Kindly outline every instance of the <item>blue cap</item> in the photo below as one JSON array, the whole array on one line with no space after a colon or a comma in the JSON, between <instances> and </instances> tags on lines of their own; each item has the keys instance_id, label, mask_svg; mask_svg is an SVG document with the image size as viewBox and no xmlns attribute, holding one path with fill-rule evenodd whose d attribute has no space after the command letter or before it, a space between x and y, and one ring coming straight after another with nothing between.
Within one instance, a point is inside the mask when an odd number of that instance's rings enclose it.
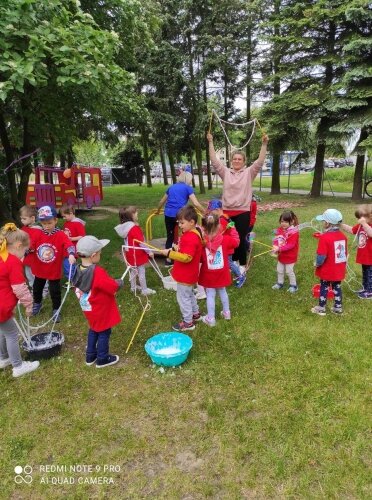
<instances>
[{"instance_id":1,"label":"blue cap","mask_svg":"<svg viewBox=\"0 0 372 500\"><path fill-rule=\"evenodd\" d=\"M342 221L342 217L343 219L341 212L335 209L327 209L322 215L318 215L316 218L317 221L324 221L330 224L335 225L340 224Z\"/></svg>"},{"instance_id":2,"label":"blue cap","mask_svg":"<svg viewBox=\"0 0 372 500\"><path fill-rule=\"evenodd\" d=\"M49 220L53 218L57 218L57 213L54 207L50 206L43 206L39 208L38 213L38 220L42 221Z\"/></svg>"},{"instance_id":3,"label":"blue cap","mask_svg":"<svg viewBox=\"0 0 372 500\"><path fill-rule=\"evenodd\" d=\"M186 171L184 172L188 172L191 173L191 166L187 164L188 165L186 165L184 170Z\"/></svg>"},{"instance_id":4,"label":"blue cap","mask_svg":"<svg viewBox=\"0 0 372 500\"><path fill-rule=\"evenodd\" d=\"M222 201L218 199L213 199L209 201L208 205L207 210L212 211L210 210L222 209Z\"/></svg>"}]
</instances>

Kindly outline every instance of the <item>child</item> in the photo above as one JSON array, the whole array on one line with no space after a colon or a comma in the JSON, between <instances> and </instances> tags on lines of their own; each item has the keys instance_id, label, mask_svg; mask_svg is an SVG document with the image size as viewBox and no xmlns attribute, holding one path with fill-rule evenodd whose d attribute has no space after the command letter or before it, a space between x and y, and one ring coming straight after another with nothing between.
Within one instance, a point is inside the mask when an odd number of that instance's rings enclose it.
<instances>
[{"instance_id":1,"label":"child","mask_svg":"<svg viewBox=\"0 0 372 500\"><path fill-rule=\"evenodd\" d=\"M35 370L40 366L38 361L30 362L22 361L18 341L18 329L13 317L13 313L18 301L25 307L27 316L32 315L32 297L25 281L23 265L21 260L29 246L29 238L28 234L21 230L17 229L14 224L10 223L4 226L0 231L0 294L1 298L0 305L0 368L4 368L10 365L13 367L13 377L19 377Z\"/></svg>"},{"instance_id":2,"label":"child","mask_svg":"<svg viewBox=\"0 0 372 500\"><path fill-rule=\"evenodd\" d=\"M216 323L215 316L215 303L216 291L219 294L222 304L223 309L221 313L225 320L230 320L231 316L228 297L226 287L231 284L231 275L228 261L228 257L239 245L239 235L233 226L228 232L223 230L220 225L220 219L217 214L212 213L203 218L203 223L205 247L202 252L200 273L199 278L199 283L206 288L207 302L207 315L202 317L202 321L209 326L214 327Z\"/></svg>"},{"instance_id":3,"label":"child","mask_svg":"<svg viewBox=\"0 0 372 500\"><path fill-rule=\"evenodd\" d=\"M57 212L52 206L43 206L38 211L38 219L41 223L42 229L32 244L36 255L34 266L34 270L35 278L33 286L33 292L34 302L32 314L35 315L39 314L42 306L42 293L46 280L49 280L49 287L53 308L53 317L56 322L60 322L60 317L59 310L61 303L61 290L60 283L62 268L62 262L66 252L69 256L68 259L71 266L77 261L74 256L75 252L75 247L64 232L56 227L57 223Z\"/></svg>"},{"instance_id":4,"label":"child","mask_svg":"<svg viewBox=\"0 0 372 500\"><path fill-rule=\"evenodd\" d=\"M183 319L172 327L176 331L195 330L195 322L201 319L196 297L193 292L193 285L197 283L199 274L199 267L202 250L202 240L200 232L196 229L197 219L197 212L192 206L186 206L179 211L177 215L179 227L182 231L178 246L178 250L166 249L160 251L166 257L175 261L171 274L177 283L177 299Z\"/></svg>"},{"instance_id":5,"label":"child","mask_svg":"<svg viewBox=\"0 0 372 500\"><path fill-rule=\"evenodd\" d=\"M233 227L231 224L233 224L231 220L227 215L223 213L222 204L222 200L214 199L209 202L207 210L210 213L219 215L219 222L224 232L229 233L231 227ZM228 253L228 261L229 267L231 271L235 277L235 286L240 289L244 284L246 280L246 274L242 272L238 263L234 262L232 256L234 252L234 249L230 249ZM234 227L234 233L236 232Z\"/></svg>"},{"instance_id":6,"label":"child","mask_svg":"<svg viewBox=\"0 0 372 500\"><path fill-rule=\"evenodd\" d=\"M278 290L283 288L285 275L286 273L288 276L290 285L287 291L291 293L296 293L298 288L294 271L294 265L297 261L299 248L299 232L297 227L298 225L298 219L293 211L284 211L279 218L280 227L276 231L276 236L274 240L273 253L278 257L277 270L277 283L272 286L272 289Z\"/></svg>"},{"instance_id":7,"label":"child","mask_svg":"<svg viewBox=\"0 0 372 500\"><path fill-rule=\"evenodd\" d=\"M36 224L37 208L26 205L20 209L19 213L21 222L23 225L21 229L29 235L30 240L31 244L40 230L41 232L41 227ZM31 288L33 285L34 279L34 275L32 271L32 267L35 259L35 254L31 252L26 252L23 262L26 277L28 282Z\"/></svg>"},{"instance_id":8,"label":"child","mask_svg":"<svg viewBox=\"0 0 372 500\"><path fill-rule=\"evenodd\" d=\"M362 299L372 299L372 205L365 204L359 206L355 213L356 218L358 219L358 223L352 227L345 224L341 224L341 229L347 232L357 235L358 241L358 247L356 259L356 262L362 265L362 269L363 289L358 291L358 297Z\"/></svg>"},{"instance_id":9,"label":"child","mask_svg":"<svg viewBox=\"0 0 372 500\"><path fill-rule=\"evenodd\" d=\"M75 217L75 211L74 207L70 205L65 204L59 210L60 214L65 221L62 229L76 248L76 244L82 237L86 235L85 227L85 223L82 219ZM68 260L68 257L64 257L63 262L63 266L64 274L68 279L70 272L70 264ZM75 268L74 270L74 266L71 270L71 275L73 275Z\"/></svg>"},{"instance_id":10,"label":"child","mask_svg":"<svg viewBox=\"0 0 372 500\"><path fill-rule=\"evenodd\" d=\"M320 278L320 287L319 304L311 309L312 312L321 316L326 316L326 305L327 301L328 287L331 286L334 292L335 298L335 302L331 312L338 314L342 314L342 300L341 281L345 278L347 257L347 240L344 234L340 230L340 225L342 221L342 215L337 209L327 209L323 214L316 217L316 220L324 222L325 233L317 235L319 239L315 264L316 268L315 274Z\"/></svg>"},{"instance_id":11,"label":"child","mask_svg":"<svg viewBox=\"0 0 372 500\"><path fill-rule=\"evenodd\" d=\"M124 238L124 246L129 247L125 251L125 256L128 263L133 268L129 270L130 276L130 281L131 291L135 292L137 288L136 282L138 277L139 285L142 295L147 295L156 294L155 290L148 288L145 273L145 266L149 261L149 256L154 257L152 252L148 252L141 247L139 242L144 240L144 235L138 223L138 209L134 206L128 206L130 207L120 208L119 213L120 224L114 228L118 235Z\"/></svg>"},{"instance_id":12,"label":"child","mask_svg":"<svg viewBox=\"0 0 372 500\"><path fill-rule=\"evenodd\" d=\"M72 280L75 287L75 292L85 316L89 324L88 338L86 352L86 365L90 366L96 363L96 369L116 364L119 360L119 356L109 354L109 343L112 327L119 323L121 319L114 295L123 285L123 281L111 278L102 267L96 265L100 262L101 251L110 241L106 239L99 241L96 237L88 235L81 238L77 243L77 252L81 259L81 266L78 266Z\"/></svg>"}]
</instances>

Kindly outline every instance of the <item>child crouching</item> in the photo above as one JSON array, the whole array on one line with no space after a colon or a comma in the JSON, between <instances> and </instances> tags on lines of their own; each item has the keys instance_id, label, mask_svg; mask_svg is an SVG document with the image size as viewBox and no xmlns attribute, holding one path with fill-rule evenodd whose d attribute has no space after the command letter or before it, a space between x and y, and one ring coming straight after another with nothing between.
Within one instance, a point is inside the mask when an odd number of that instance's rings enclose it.
<instances>
[{"instance_id":1,"label":"child crouching","mask_svg":"<svg viewBox=\"0 0 372 500\"><path fill-rule=\"evenodd\" d=\"M116 292L123 286L123 281L111 278L103 268L97 265L100 260L102 250L110 241L106 239L101 240L89 235L81 238L77 243L76 247L78 255L81 259L81 265L77 268L72 280L78 300L88 322L89 326L86 354L86 364L90 366L96 363L96 369L116 364L120 356L109 354L109 343L112 327L118 324L121 320L115 297Z\"/></svg>"}]
</instances>

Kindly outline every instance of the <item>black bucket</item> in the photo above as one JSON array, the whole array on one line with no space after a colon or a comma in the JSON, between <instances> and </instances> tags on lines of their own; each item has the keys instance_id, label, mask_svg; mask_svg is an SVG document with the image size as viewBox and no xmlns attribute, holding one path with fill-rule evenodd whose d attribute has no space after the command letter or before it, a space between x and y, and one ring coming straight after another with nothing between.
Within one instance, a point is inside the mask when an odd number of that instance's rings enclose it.
<instances>
[{"instance_id":1,"label":"black bucket","mask_svg":"<svg viewBox=\"0 0 372 500\"><path fill-rule=\"evenodd\" d=\"M25 342L22 343L22 347L27 354L27 358L30 360L48 359L57 355L61 352L62 345L64 342L64 337L62 333L53 331L52 333L49 332L37 334L31 337L32 347Z\"/></svg>"}]
</instances>

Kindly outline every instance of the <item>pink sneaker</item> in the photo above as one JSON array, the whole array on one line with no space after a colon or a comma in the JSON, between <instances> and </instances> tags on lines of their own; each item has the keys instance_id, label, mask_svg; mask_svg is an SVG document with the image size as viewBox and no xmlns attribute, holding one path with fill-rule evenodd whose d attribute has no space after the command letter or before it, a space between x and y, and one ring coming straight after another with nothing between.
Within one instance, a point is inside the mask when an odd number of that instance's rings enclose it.
<instances>
[{"instance_id":1,"label":"pink sneaker","mask_svg":"<svg viewBox=\"0 0 372 500\"><path fill-rule=\"evenodd\" d=\"M208 316L204 316L201 318L204 323L211 327L213 327L217 324L216 323L215 319L209 318Z\"/></svg>"},{"instance_id":2,"label":"pink sneaker","mask_svg":"<svg viewBox=\"0 0 372 500\"><path fill-rule=\"evenodd\" d=\"M226 312L222 311L221 312L221 316L226 320L231 320L231 312L229 311Z\"/></svg>"}]
</instances>

